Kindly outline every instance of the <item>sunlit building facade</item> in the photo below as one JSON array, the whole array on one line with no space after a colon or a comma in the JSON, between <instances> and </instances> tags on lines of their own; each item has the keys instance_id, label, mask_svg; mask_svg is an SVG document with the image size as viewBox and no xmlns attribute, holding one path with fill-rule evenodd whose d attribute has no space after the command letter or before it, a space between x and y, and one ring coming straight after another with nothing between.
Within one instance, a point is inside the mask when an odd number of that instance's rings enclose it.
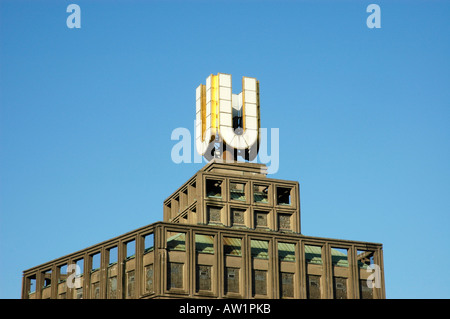
<instances>
[{"instance_id":1,"label":"sunlit building facade","mask_svg":"<svg viewBox=\"0 0 450 319\"><path fill-rule=\"evenodd\" d=\"M282 298L307 299L380 299L385 297L382 244L357 241L314 237L302 235L301 230L299 182L266 177L266 165L251 163L225 163L213 160L188 180L163 202L163 221L151 224L87 248L23 271L22 299L134 299L165 298L259 298L278 299Z\"/></svg>"}]
</instances>

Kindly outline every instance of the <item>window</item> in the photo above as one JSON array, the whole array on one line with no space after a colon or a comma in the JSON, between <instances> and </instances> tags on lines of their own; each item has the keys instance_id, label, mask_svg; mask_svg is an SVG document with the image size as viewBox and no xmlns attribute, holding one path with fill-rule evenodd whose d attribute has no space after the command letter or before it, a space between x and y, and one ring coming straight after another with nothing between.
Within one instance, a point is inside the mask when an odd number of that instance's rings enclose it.
<instances>
[{"instance_id":1,"label":"window","mask_svg":"<svg viewBox=\"0 0 450 319\"><path fill-rule=\"evenodd\" d=\"M269 213L265 211L259 211L255 210L254 213L254 219L255 219L254 223L256 228L260 227L265 228L269 227L268 226L268 217Z\"/></svg>"},{"instance_id":2,"label":"window","mask_svg":"<svg viewBox=\"0 0 450 319\"><path fill-rule=\"evenodd\" d=\"M283 187L278 187L276 188L277 196L277 205L291 205L291 188Z\"/></svg>"},{"instance_id":3,"label":"window","mask_svg":"<svg viewBox=\"0 0 450 319\"><path fill-rule=\"evenodd\" d=\"M145 235L144 238L144 254L145 254L154 250L154 235L152 232L151 234Z\"/></svg>"},{"instance_id":4,"label":"window","mask_svg":"<svg viewBox=\"0 0 450 319\"><path fill-rule=\"evenodd\" d=\"M207 197L220 198L222 198L222 180L218 180L206 179L206 193Z\"/></svg>"},{"instance_id":5,"label":"window","mask_svg":"<svg viewBox=\"0 0 450 319\"><path fill-rule=\"evenodd\" d=\"M259 203L269 203L268 194L269 190L269 186L265 185L262 185L254 184L253 190L254 202Z\"/></svg>"},{"instance_id":6,"label":"window","mask_svg":"<svg viewBox=\"0 0 450 319\"><path fill-rule=\"evenodd\" d=\"M370 275L371 271L371 267L374 263L374 251L357 250L357 260L359 271L359 290L361 299L373 299L373 288L368 287L368 279Z\"/></svg>"},{"instance_id":7,"label":"window","mask_svg":"<svg viewBox=\"0 0 450 319\"><path fill-rule=\"evenodd\" d=\"M279 213L278 216L278 226L280 230L291 230L291 216L293 215L289 214Z\"/></svg>"},{"instance_id":8,"label":"window","mask_svg":"<svg viewBox=\"0 0 450 319\"><path fill-rule=\"evenodd\" d=\"M245 221L246 209L232 208L230 209L231 213L231 217L232 225L235 226L245 226Z\"/></svg>"},{"instance_id":9,"label":"window","mask_svg":"<svg viewBox=\"0 0 450 319\"><path fill-rule=\"evenodd\" d=\"M293 298L294 296L294 273L282 272L280 274L280 294L281 298Z\"/></svg>"},{"instance_id":10,"label":"window","mask_svg":"<svg viewBox=\"0 0 450 319\"><path fill-rule=\"evenodd\" d=\"M332 264L334 266L343 267L347 267L349 266L348 261L348 250L344 248L331 248Z\"/></svg>"},{"instance_id":11,"label":"window","mask_svg":"<svg viewBox=\"0 0 450 319\"><path fill-rule=\"evenodd\" d=\"M100 282L96 281L98 282L92 283L91 288L91 298L94 299L100 299Z\"/></svg>"},{"instance_id":12,"label":"window","mask_svg":"<svg viewBox=\"0 0 450 319\"><path fill-rule=\"evenodd\" d=\"M211 235L195 234L195 240L196 252L199 253L214 254L214 237Z\"/></svg>"},{"instance_id":13,"label":"window","mask_svg":"<svg viewBox=\"0 0 450 319\"><path fill-rule=\"evenodd\" d=\"M107 288L108 286L107 293L107 298L110 299L117 299L117 276L109 276L107 283Z\"/></svg>"},{"instance_id":14,"label":"window","mask_svg":"<svg viewBox=\"0 0 450 319\"><path fill-rule=\"evenodd\" d=\"M239 293L239 268L225 267L224 272L225 279L224 282L225 294L230 293Z\"/></svg>"},{"instance_id":15,"label":"window","mask_svg":"<svg viewBox=\"0 0 450 319\"><path fill-rule=\"evenodd\" d=\"M68 267L67 264L65 264L63 265L58 267L59 274L58 283L61 283L66 281L68 276L67 269L68 271Z\"/></svg>"},{"instance_id":16,"label":"window","mask_svg":"<svg viewBox=\"0 0 450 319\"><path fill-rule=\"evenodd\" d=\"M145 293L153 293L154 291L154 282L153 284L154 278L154 271L153 264L152 264L145 266L144 272L145 278Z\"/></svg>"},{"instance_id":17,"label":"window","mask_svg":"<svg viewBox=\"0 0 450 319\"><path fill-rule=\"evenodd\" d=\"M251 242L251 255L253 258L268 259L269 257L268 253L269 241L257 240L252 239Z\"/></svg>"},{"instance_id":18,"label":"window","mask_svg":"<svg viewBox=\"0 0 450 319\"><path fill-rule=\"evenodd\" d=\"M36 292L36 277L35 275L28 278L28 294L32 294Z\"/></svg>"},{"instance_id":19,"label":"window","mask_svg":"<svg viewBox=\"0 0 450 319\"><path fill-rule=\"evenodd\" d=\"M210 291L211 289L211 276L212 266L208 265L197 265L197 276L196 280L197 284L197 291L201 290Z\"/></svg>"},{"instance_id":20,"label":"window","mask_svg":"<svg viewBox=\"0 0 450 319\"><path fill-rule=\"evenodd\" d=\"M374 264L374 252L372 251L357 250L357 255L358 267L361 269L369 269L371 264Z\"/></svg>"},{"instance_id":21,"label":"window","mask_svg":"<svg viewBox=\"0 0 450 319\"><path fill-rule=\"evenodd\" d=\"M225 255L236 256L242 256L241 242L241 238L229 238L225 237L223 238L224 246L224 253Z\"/></svg>"},{"instance_id":22,"label":"window","mask_svg":"<svg viewBox=\"0 0 450 319\"><path fill-rule=\"evenodd\" d=\"M92 272L94 272L100 269L100 264L101 254L99 253L97 253L93 255L91 257L92 262L91 271Z\"/></svg>"},{"instance_id":23,"label":"window","mask_svg":"<svg viewBox=\"0 0 450 319\"><path fill-rule=\"evenodd\" d=\"M295 244L291 243L285 243L279 242L278 245L278 252L279 260L282 261L295 262L296 258L295 257Z\"/></svg>"},{"instance_id":24,"label":"window","mask_svg":"<svg viewBox=\"0 0 450 319\"><path fill-rule=\"evenodd\" d=\"M117 263L118 259L118 250L117 246L116 246L109 249L108 250L109 261L108 264L110 266Z\"/></svg>"},{"instance_id":25,"label":"window","mask_svg":"<svg viewBox=\"0 0 450 319\"><path fill-rule=\"evenodd\" d=\"M217 224L222 222L222 217L221 219L222 211L222 207L214 206L209 206L208 204L207 209L207 213L208 223L215 223Z\"/></svg>"},{"instance_id":26,"label":"window","mask_svg":"<svg viewBox=\"0 0 450 319\"><path fill-rule=\"evenodd\" d=\"M342 277L333 277L334 290L334 299L347 299L347 279Z\"/></svg>"},{"instance_id":27,"label":"window","mask_svg":"<svg viewBox=\"0 0 450 319\"><path fill-rule=\"evenodd\" d=\"M186 242L185 244L186 239L186 235L185 233L173 232L167 232L167 249L170 251L185 251L186 249Z\"/></svg>"},{"instance_id":28,"label":"window","mask_svg":"<svg viewBox=\"0 0 450 319\"><path fill-rule=\"evenodd\" d=\"M132 240L126 243L126 260L131 259L135 257L136 245L135 240Z\"/></svg>"},{"instance_id":29,"label":"window","mask_svg":"<svg viewBox=\"0 0 450 319\"><path fill-rule=\"evenodd\" d=\"M231 182L230 183L230 198L233 200L246 201L245 190L245 183Z\"/></svg>"},{"instance_id":30,"label":"window","mask_svg":"<svg viewBox=\"0 0 450 319\"><path fill-rule=\"evenodd\" d=\"M51 286L51 281L52 271L50 270L43 272L43 288L47 288Z\"/></svg>"},{"instance_id":31,"label":"window","mask_svg":"<svg viewBox=\"0 0 450 319\"><path fill-rule=\"evenodd\" d=\"M321 299L321 276L319 275L315 275L307 274L307 298L310 299Z\"/></svg>"},{"instance_id":32,"label":"window","mask_svg":"<svg viewBox=\"0 0 450 319\"><path fill-rule=\"evenodd\" d=\"M252 285L253 295L266 295L267 293L267 271L263 270L258 270L254 269L252 272Z\"/></svg>"},{"instance_id":33,"label":"window","mask_svg":"<svg viewBox=\"0 0 450 319\"><path fill-rule=\"evenodd\" d=\"M167 279L168 289L179 288L183 288L183 270L184 264L182 263L169 262L168 265L168 277Z\"/></svg>"},{"instance_id":34,"label":"window","mask_svg":"<svg viewBox=\"0 0 450 319\"><path fill-rule=\"evenodd\" d=\"M117 280L118 268L117 264L118 260L118 248L119 247L115 246L110 248L107 251L108 261L107 276L107 280L106 284L107 286L106 291L108 300L109 299L117 299Z\"/></svg>"},{"instance_id":35,"label":"window","mask_svg":"<svg viewBox=\"0 0 450 319\"><path fill-rule=\"evenodd\" d=\"M83 287L79 287L81 288L77 288L75 294L76 292L76 299L83 299Z\"/></svg>"},{"instance_id":36,"label":"window","mask_svg":"<svg viewBox=\"0 0 450 319\"><path fill-rule=\"evenodd\" d=\"M305 245L305 257L306 263L310 264L321 265L323 264L322 255L322 246Z\"/></svg>"},{"instance_id":37,"label":"window","mask_svg":"<svg viewBox=\"0 0 450 319\"><path fill-rule=\"evenodd\" d=\"M132 299L135 298L135 271L133 270L126 272L126 296L128 299Z\"/></svg>"}]
</instances>

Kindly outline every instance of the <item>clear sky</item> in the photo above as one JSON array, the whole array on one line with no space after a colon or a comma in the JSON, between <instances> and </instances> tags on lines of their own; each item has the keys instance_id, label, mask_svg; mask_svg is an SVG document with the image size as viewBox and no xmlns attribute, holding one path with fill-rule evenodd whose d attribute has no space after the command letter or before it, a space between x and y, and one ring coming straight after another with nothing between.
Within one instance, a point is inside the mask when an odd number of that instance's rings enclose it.
<instances>
[{"instance_id":1,"label":"clear sky","mask_svg":"<svg viewBox=\"0 0 450 319\"><path fill-rule=\"evenodd\" d=\"M279 170L269 177L299 181L302 213L302 234L312 236L383 243L387 298L450 298L449 254L450 234L450 2L446 1L140 1L61 0L46 1L0 1L0 298L20 298L22 271L162 219L163 200L205 164L173 163L170 152L177 141L171 140L171 132L178 127L188 128L194 135L195 89L209 74L226 73L233 75L233 93L239 93L241 76L256 77L260 82L261 127L279 129ZM68 29L66 8L73 2L81 7L81 28ZM368 28L366 7L373 2L381 7L381 28Z\"/></svg>"}]
</instances>

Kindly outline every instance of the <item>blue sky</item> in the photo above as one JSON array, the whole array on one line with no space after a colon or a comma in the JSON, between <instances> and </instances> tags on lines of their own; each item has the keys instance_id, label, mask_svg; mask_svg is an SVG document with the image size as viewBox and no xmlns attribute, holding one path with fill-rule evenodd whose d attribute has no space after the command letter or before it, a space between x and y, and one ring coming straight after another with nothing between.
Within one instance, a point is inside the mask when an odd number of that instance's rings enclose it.
<instances>
[{"instance_id":1,"label":"blue sky","mask_svg":"<svg viewBox=\"0 0 450 319\"><path fill-rule=\"evenodd\" d=\"M0 298L20 298L22 271L32 267L162 219L162 201L205 164L176 164L171 160L172 131L180 126L192 130L195 113L195 89L210 74L231 73L234 81L233 93L239 93L241 76L256 77L260 82L261 127L280 129L279 171L270 177L300 181L302 233L306 235L383 243L387 298L450 298L450 277L446 272L449 263L450 185L450 2L440 1L100 1L96 0L12 1L0 0ZM81 29L68 29L66 7L73 2L81 7ZM373 2L381 7L381 29L368 29L366 7Z\"/></svg>"}]
</instances>

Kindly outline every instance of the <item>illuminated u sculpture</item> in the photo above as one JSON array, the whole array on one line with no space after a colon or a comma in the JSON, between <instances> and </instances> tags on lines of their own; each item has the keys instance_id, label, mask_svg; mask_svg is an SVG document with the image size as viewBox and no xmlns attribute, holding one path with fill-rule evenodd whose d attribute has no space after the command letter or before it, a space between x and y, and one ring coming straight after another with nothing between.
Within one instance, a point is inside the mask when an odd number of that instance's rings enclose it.
<instances>
[{"instance_id":1,"label":"illuminated u sculpture","mask_svg":"<svg viewBox=\"0 0 450 319\"><path fill-rule=\"evenodd\" d=\"M245 77L242 78L242 92L238 94L232 94L232 86L231 75L219 73L216 75L210 75L206 80L206 85L200 84L196 90L196 144L197 152L209 160L215 157L216 153L215 144L218 143L222 148L221 152L218 156L224 159L231 159L236 160L238 153L247 160L255 159L257 154L259 145L260 111L259 113L259 83L255 78Z\"/></svg>"}]
</instances>

